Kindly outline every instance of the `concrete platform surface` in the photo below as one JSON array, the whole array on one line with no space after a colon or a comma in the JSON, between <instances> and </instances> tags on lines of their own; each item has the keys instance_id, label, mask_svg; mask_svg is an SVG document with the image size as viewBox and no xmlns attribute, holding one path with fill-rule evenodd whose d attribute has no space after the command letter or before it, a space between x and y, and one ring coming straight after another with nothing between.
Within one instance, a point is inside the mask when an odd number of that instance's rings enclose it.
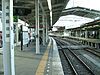
<instances>
[{"instance_id":1,"label":"concrete platform surface","mask_svg":"<svg viewBox=\"0 0 100 75\"><path fill-rule=\"evenodd\" d=\"M63 71L59 55L56 44L54 42L53 44L51 40L49 40L49 42L45 45L47 46L40 45L40 52L41 50L40 54L37 55L35 52L35 44L33 43L29 44L28 48L25 44L25 46L23 46L23 51L21 51L21 48L19 44L19 46L15 46L15 75L63 75ZM2 62L2 54L0 54L0 65L1 71L3 70L3 66L1 60ZM2 74L0 74L0 75L4 75Z\"/></svg>"}]
</instances>

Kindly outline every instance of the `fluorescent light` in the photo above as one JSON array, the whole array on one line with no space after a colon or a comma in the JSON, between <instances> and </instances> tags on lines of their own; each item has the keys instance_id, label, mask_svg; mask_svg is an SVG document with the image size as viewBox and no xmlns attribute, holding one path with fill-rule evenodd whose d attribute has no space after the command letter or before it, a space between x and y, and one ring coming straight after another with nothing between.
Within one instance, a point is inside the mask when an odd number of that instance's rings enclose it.
<instances>
[{"instance_id":1,"label":"fluorescent light","mask_svg":"<svg viewBox=\"0 0 100 75\"><path fill-rule=\"evenodd\" d=\"M50 11L50 15L51 25L52 27L52 11L51 0L47 0L49 9Z\"/></svg>"},{"instance_id":2,"label":"fluorescent light","mask_svg":"<svg viewBox=\"0 0 100 75\"><path fill-rule=\"evenodd\" d=\"M49 9L51 12L52 9L51 4L51 0L47 0Z\"/></svg>"}]
</instances>

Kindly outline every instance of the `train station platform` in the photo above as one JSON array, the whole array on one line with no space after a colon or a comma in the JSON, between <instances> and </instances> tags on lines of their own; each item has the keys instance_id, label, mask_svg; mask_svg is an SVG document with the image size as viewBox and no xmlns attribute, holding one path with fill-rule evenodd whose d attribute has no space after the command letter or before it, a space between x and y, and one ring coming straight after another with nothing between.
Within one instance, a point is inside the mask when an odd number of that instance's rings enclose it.
<instances>
[{"instance_id":1,"label":"train station platform","mask_svg":"<svg viewBox=\"0 0 100 75\"><path fill-rule=\"evenodd\" d=\"M23 51L21 51L21 48L19 44L19 46L15 46L15 75L64 75L63 72L63 71L59 55L56 43L54 39L52 38L50 38L48 42L45 46L41 45L40 46L40 54L36 54L35 51L35 43L31 42L28 47L26 46L23 47ZM2 52L0 55L0 61L2 61ZM4 66L2 65L4 64L0 63L0 67ZM2 71L0 75L3 75L3 73ZM2 69L3 71L3 68Z\"/></svg>"}]
</instances>

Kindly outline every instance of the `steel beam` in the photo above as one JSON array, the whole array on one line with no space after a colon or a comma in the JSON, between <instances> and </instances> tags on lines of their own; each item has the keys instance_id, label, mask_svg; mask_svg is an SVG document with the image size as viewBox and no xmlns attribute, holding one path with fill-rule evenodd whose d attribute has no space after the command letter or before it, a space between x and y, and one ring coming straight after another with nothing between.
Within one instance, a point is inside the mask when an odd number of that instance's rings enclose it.
<instances>
[{"instance_id":1,"label":"steel beam","mask_svg":"<svg viewBox=\"0 0 100 75\"><path fill-rule=\"evenodd\" d=\"M61 7L65 4L61 3L56 4L52 5L52 8L59 7Z\"/></svg>"}]
</instances>

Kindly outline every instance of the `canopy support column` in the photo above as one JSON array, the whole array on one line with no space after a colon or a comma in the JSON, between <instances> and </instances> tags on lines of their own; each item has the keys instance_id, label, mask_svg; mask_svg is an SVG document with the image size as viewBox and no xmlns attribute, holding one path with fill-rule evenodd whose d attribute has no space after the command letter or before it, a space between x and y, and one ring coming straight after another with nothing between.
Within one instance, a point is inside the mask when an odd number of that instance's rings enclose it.
<instances>
[{"instance_id":1,"label":"canopy support column","mask_svg":"<svg viewBox=\"0 0 100 75\"><path fill-rule=\"evenodd\" d=\"M85 34L85 38L88 38L88 31L86 29Z\"/></svg>"},{"instance_id":2,"label":"canopy support column","mask_svg":"<svg viewBox=\"0 0 100 75\"><path fill-rule=\"evenodd\" d=\"M36 24L36 54L40 54L40 50L39 39L39 0L35 0L35 12Z\"/></svg>"},{"instance_id":3,"label":"canopy support column","mask_svg":"<svg viewBox=\"0 0 100 75\"><path fill-rule=\"evenodd\" d=\"M48 41L48 28L47 17L46 20L46 44Z\"/></svg>"},{"instance_id":4,"label":"canopy support column","mask_svg":"<svg viewBox=\"0 0 100 75\"><path fill-rule=\"evenodd\" d=\"M15 75L14 59L14 39L13 24L13 0L2 0L2 13L3 11L2 16L2 21L3 25L2 23L3 27L2 25L3 29L2 28L3 31L3 59L4 71L4 75Z\"/></svg>"},{"instance_id":5,"label":"canopy support column","mask_svg":"<svg viewBox=\"0 0 100 75\"><path fill-rule=\"evenodd\" d=\"M44 19L44 15L42 16L43 22L43 45L45 45L45 26Z\"/></svg>"},{"instance_id":6,"label":"canopy support column","mask_svg":"<svg viewBox=\"0 0 100 75\"><path fill-rule=\"evenodd\" d=\"M18 30L18 23L17 21L16 28L16 44L17 46L19 41L18 40L19 33Z\"/></svg>"}]
</instances>

